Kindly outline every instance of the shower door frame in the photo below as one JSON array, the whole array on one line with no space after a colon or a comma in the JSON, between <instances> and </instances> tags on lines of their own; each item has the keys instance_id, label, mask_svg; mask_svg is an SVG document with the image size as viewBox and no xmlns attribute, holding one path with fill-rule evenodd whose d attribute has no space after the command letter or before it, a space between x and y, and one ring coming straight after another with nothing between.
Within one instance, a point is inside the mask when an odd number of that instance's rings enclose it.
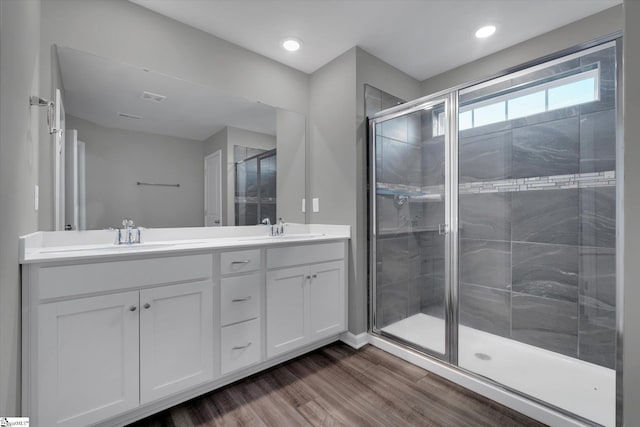
<instances>
[{"instance_id":1,"label":"shower door frame","mask_svg":"<svg viewBox=\"0 0 640 427\"><path fill-rule=\"evenodd\" d=\"M370 290L371 300L369 310L370 320L369 331L382 336L389 336L419 351L449 363L457 364L457 353L458 309L457 286L458 264L457 260L458 230L458 204L457 191L458 187L457 158L458 137L457 132L457 91L447 91L393 107L373 116L369 119L370 165L375 165L377 151L375 142L377 125L389 120L432 108L438 105L444 105L446 121L444 140L445 150L445 175L444 194L445 200L444 233L445 247L444 251L445 277L444 284L445 326L445 353L439 353L431 349L422 347L385 332L376 326L377 313L376 294L376 275L370 273ZM376 211L376 167L370 167L370 187L372 195L370 199L370 266L376 265L377 243L377 224L374 216Z\"/></svg>"},{"instance_id":2,"label":"shower door frame","mask_svg":"<svg viewBox=\"0 0 640 427\"><path fill-rule=\"evenodd\" d=\"M623 337L624 301L624 160L623 86L624 82L623 57L623 33L618 31L501 71L487 77L463 83L429 95L379 112L368 118L369 173L368 211L369 233L369 308L368 331L372 336L393 343L399 343L417 351L465 378L478 380L506 393L510 393L589 425L595 425L592 421L476 373L458 365L458 226L458 95L461 91L497 80L606 43L614 43L616 50L616 245L616 386L616 427L622 427L624 421L623 390ZM445 166L451 168L445 171L445 193L449 213L455 213L455 217L445 215L445 219L450 222L446 240L445 258L445 270L448 276L445 280L446 357L380 331L376 326L376 277L374 268L376 264L376 171L375 166L376 156L375 125L380 122L421 110L434 100L446 100L448 147L445 137ZM448 170L456 176L449 176Z\"/></svg>"}]
</instances>

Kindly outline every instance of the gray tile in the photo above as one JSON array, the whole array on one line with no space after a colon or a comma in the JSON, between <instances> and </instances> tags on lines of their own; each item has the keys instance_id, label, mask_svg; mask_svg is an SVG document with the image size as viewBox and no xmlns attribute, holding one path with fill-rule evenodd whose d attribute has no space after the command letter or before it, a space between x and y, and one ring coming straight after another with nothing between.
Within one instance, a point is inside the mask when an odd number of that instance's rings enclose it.
<instances>
[{"instance_id":1,"label":"gray tile","mask_svg":"<svg viewBox=\"0 0 640 427\"><path fill-rule=\"evenodd\" d=\"M407 219L410 214L410 204L406 203L401 206L394 204L394 196L390 195L376 195L376 218L378 230L383 233L392 232L398 233L401 232L407 232L409 223L408 223Z\"/></svg>"},{"instance_id":2,"label":"gray tile","mask_svg":"<svg viewBox=\"0 0 640 427\"><path fill-rule=\"evenodd\" d=\"M574 303L544 298L524 294L512 293L512 338L519 341L573 357L577 357L578 323L578 305Z\"/></svg>"},{"instance_id":3,"label":"gray tile","mask_svg":"<svg viewBox=\"0 0 640 427\"><path fill-rule=\"evenodd\" d=\"M444 318L445 299L444 280L444 276L437 278L433 276L424 276L421 280L420 295L421 301L421 312L427 314L440 318Z\"/></svg>"},{"instance_id":4,"label":"gray tile","mask_svg":"<svg viewBox=\"0 0 640 427\"><path fill-rule=\"evenodd\" d=\"M506 131L470 137L461 138L459 148L459 163L458 167L459 175L459 180L461 183L487 180L494 180L510 178L511 172L511 153L512 135L511 131Z\"/></svg>"},{"instance_id":5,"label":"gray tile","mask_svg":"<svg viewBox=\"0 0 640 427\"><path fill-rule=\"evenodd\" d=\"M407 282L401 282L377 288L377 305L376 309L377 319L377 326L382 328L390 324L408 317L408 297Z\"/></svg>"},{"instance_id":6,"label":"gray tile","mask_svg":"<svg viewBox=\"0 0 640 427\"><path fill-rule=\"evenodd\" d=\"M579 290L582 299L592 305L597 305L610 310L615 310L616 306L616 258L615 249L607 248L579 247Z\"/></svg>"},{"instance_id":7,"label":"gray tile","mask_svg":"<svg viewBox=\"0 0 640 427\"><path fill-rule=\"evenodd\" d=\"M459 215L460 229L459 233L461 238L473 238L493 240L501 240L508 241L511 237L511 195L508 193L490 193L488 194L475 194L461 195L459 198Z\"/></svg>"},{"instance_id":8,"label":"gray tile","mask_svg":"<svg viewBox=\"0 0 640 427\"><path fill-rule=\"evenodd\" d=\"M393 107L397 105L403 104L405 101L395 96L390 94L383 91L381 91L382 97L382 110Z\"/></svg>"},{"instance_id":9,"label":"gray tile","mask_svg":"<svg viewBox=\"0 0 640 427\"><path fill-rule=\"evenodd\" d=\"M610 187L584 188L580 190L580 243L584 246L591 246L615 248L616 236L616 188L612 186Z\"/></svg>"},{"instance_id":10,"label":"gray tile","mask_svg":"<svg viewBox=\"0 0 640 427\"><path fill-rule=\"evenodd\" d=\"M432 138L425 141L422 146L422 185L429 186L440 185L444 185L445 179L445 153L444 136L439 136L441 137Z\"/></svg>"},{"instance_id":11,"label":"gray tile","mask_svg":"<svg viewBox=\"0 0 640 427\"><path fill-rule=\"evenodd\" d=\"M511 284L511 259L510 242L464 239L460 239L460 283L480 285L504 290L510 288Z\"/></svg>"},{"instance_id":12,"label":"gray tile","mask_svg":"<svg viewBox=\"0 0 640 427\"><path fill-rule=\"evenodd\" d=\"M379 171L378 179L383 182L391 184L397 184L421 186L422 182L421 148L417 146L387 138L382 138L382 156Z\"/></svg>"},{"instance_id":13,"label":"gray tile","mask_svg":"<svg viewBox=\"0 0 640 427\"><path fill-rule=\"evenodd\" d=\"M616 350L616 329L615 310L611 310L598 304L592 304L593 301L582 300L580 308L579 335L579 358L586 361L610 368L615 370Z\"/></svg>"},{"instance_id":14,"label":"gray tile","mask_svg":"<svg viewBox=\"0 0 640 427\"><path fill-rule=\"evenodd\" d=\"M408 142L408 120L407 116L401 116L396 118L382 122L381 125L381 135L384 137L394 139L398 141L404 142Z\"/></svg>"},{"instance_id":15,"label":"gray tile","mask_svg":"<svg viewBox=\"0 0 640 427\"><path fill-rule=\"evenodd\" d=\"M518 128L513 130L513 137L511 171L511 177L516 178L572 174L579 172L579 155L580 151L579 130L579 120L577 116L569 118L541 124Z\"/></svg>"},{"instance_id":16,"label":"gray tile","mask_svg":"<svg viewBox=\"0 0 640 427\"><path fill-rule=\"evenodd\" d=\"M600 70L600 88L599 92L600 97L599 101L583 104L580 106L581 114L585 114L598 111L614 109L616 105L616 74L615 51L615 47L611 47L593 53L580 58L580 64L583 65L598 63Z\"/></svg>"},{"instance_id":17,"label":"gray tile","mask_svg":"<svg viewBox=\"0 0 640 427\"><path fill-rule=\"evenodd\" d=\"M544 190L516 192L512 194L512 240L517 241L578 245L578 211L579 201L577 189L569 189L565 190Z\"/></svg>"},{"instance_id":18,"label":"gray tile","mask_svg":"<svg viewBox=\"0 0 640 427\"><path fill-rule=\"evenodd\" d=\"M512 288L514 292L522 293L577 303L578 299L578 247L574 246L528 243L518 243L514 242L512 246Z\"/></svg>"},{"instance_id":19,"label":"gray tile","mask_svg":"<svg viewBox=\"0 0 640 427\"><path fill-rule=\"evenodd\" d=\"M510 292L472 285L460 285L460 298L459 307L461 324L476 329L509 338L511 326L510 315L511 311L510 302Z\"/></svg>"},{"instance_id":20,"label":"gray tile","mask_svg":"<svg viewBox=\"0 0 640 427\"><path fill-rule=\"evenodd\" d=\"M615 170L616 162L616 135L615 110L606 110L604 111L584 115L580 117L580 172L583 173Z\"/></svg>"},{"instance_id":21,"label":"gray tile","mask_svg":"<svg viewBox=\"0 0 640 427\"><path fill-rule=\"evenodd\" d=\"M378 284L386 284L404 282L409 281L409 267L408 260L409 256L408 241L405 235L404 237L391 237L378 239L377 244L377 258L381 263L377 271L377 275L376 279Z\"/></svg>"},{"instance_id":22,"label":"gray tile","mask_svg":"<svg viewBox=\"0 0 640 427\"><path fill-rule=\"evenodd\" d=\"M382 110L382 94L380 90L372 86L365 84L365 113L367 117L369 117Z\"/></svg>"}]
</instances>

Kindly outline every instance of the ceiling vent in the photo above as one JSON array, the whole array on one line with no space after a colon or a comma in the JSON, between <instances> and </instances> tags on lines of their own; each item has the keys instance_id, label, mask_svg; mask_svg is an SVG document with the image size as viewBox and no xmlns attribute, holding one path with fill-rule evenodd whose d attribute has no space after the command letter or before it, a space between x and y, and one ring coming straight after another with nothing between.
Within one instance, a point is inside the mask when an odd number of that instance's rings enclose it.
<instances>
[{"instance_id":1,"label":"ceiling vent","mask_svg":"<svg viewBox=\"0 0 640 427\"><path fill-rule=\"evenodd\" d=\"M145 91L142 95L141 97L142 99L150 101L159 103L165 100L166 96L149 92Z\"/></svg>"},{"instance_id":2,"label":"ceiling vent","mask_svg":"<svg viewBox=\"0 0 640 427\"><path fill-rule=\"evenodd\" d=\"M143 118L140 116L130 114L119 112L117 114L122 117L139 120Z\"/></svg>"}]
</instances>

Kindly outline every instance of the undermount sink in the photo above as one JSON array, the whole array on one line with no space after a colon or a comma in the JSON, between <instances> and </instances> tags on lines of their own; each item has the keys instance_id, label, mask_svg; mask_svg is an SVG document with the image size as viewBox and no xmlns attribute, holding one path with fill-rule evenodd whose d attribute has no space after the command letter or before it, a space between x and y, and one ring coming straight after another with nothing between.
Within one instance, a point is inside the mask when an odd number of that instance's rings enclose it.
<instances>
[{"instance_id":1,"label":"undermount sink","mask_svg":"<svg viewBox=\"0 0 640 427\"><path fill-rule=\"evenodd\" d=\"M123 251L130 251L159 248L168 248L177 245L174 243L139 243L135 244L128 244L118 245L112 244L97 246L94 245L90 246L80 246L58 247L43 248L38 252L43 253L57 253L78 252L82 251L87 252Z\"/></svg>"}]
</instances>

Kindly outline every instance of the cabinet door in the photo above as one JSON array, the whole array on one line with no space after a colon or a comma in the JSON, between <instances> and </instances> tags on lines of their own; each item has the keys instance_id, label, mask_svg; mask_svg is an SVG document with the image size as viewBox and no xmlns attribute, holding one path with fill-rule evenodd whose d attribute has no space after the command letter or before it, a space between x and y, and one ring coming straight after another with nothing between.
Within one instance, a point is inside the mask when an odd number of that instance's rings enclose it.
<instances>
[{"instance_id":1,"label":"cabinet door","mask_svg":"<svg viewBox=\"0 0 640 427\"><path fill-rule=\"evenodd\" d=\"M308 273L308 267L299 267L267 272L266 296L267 356L272 357L296 348L306 343L305 329L306 297L306 286Z\"/></svg>"},{"instance_id":2,"label":"cabinet door","mask_svg":"<svg viewBox=\"0 0 640 427\"><path fill-rule=\"evenodd\" d=\"M213 380L213 284L209 282L202 282L159 287L140 291L140 395L141 403L146 403L203 382Z\"/></svg>"},{"instance_id":3,"label":"cabinet door","mask_svg":"<svg viewBox=\"0 0 640 427\"><path fill-rule=\"evenodd\" d=\"M42 426L85 426L139 406L139 297L136 291L46 304L38 306L38 390L38 414L35 423Z\"/></svg>"},{"instance_id":4,"label":"cabinet door","mask_svg":"<svg viewBox=\"0 0 640 427\"><path fill-rule=\"evenodd\" d=\"M313 341L343 332L346 328L344 262L339 261L314 265L310 267L311 278L308 285L309 309L309 339Z\"/></svg>"}]
</instances>

